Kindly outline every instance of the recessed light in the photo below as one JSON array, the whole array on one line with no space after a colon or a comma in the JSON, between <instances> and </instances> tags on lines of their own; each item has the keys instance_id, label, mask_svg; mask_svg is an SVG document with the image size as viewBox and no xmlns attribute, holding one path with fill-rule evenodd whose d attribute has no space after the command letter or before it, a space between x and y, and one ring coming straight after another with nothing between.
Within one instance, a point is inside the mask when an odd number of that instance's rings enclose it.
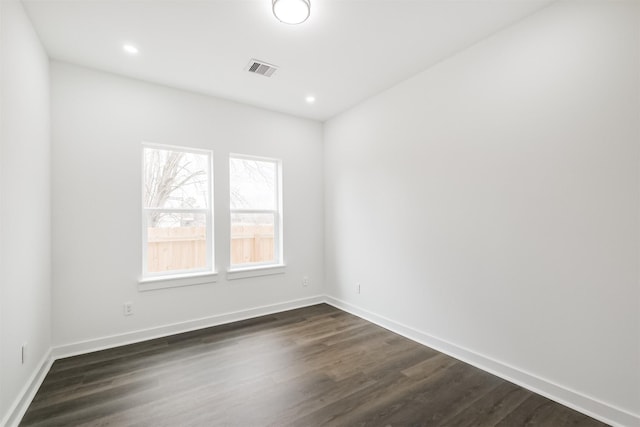
<instances>
[{"instance_id":1,"label":"recessed light","mask_svg":"<svg viewBox=\"0 0 640 427\"><path fill-rule=\"evenodd\" d=\"M124 44L123 46L123 50L127 53L131 55L134 55L138 53L139 51L137 47L133 45L129 44Z\"/></svg>"},{"instance_id":2,"label":"recessed light","mask_svg":"<svg viewBox=\"0 0 640 427\"><path fill-rule=\"evenodd\" d=\"M314 103L316 99L314 96L308 95L305 99L306 102L310 104Z\"/></svg>"}]
</instances>

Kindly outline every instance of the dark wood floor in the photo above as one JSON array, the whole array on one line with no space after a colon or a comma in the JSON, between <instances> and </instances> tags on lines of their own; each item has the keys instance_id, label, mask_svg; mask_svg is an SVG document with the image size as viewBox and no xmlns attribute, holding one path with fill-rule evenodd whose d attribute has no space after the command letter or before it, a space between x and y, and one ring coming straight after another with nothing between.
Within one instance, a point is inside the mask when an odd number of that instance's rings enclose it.
<instances>
[{"instance_id":1,"label":"dark wood floor","mask_svg":"<svg viewBox=\"0 0 640 427\"><path fill-rule=\"evenodd\" d=\"M315 306L56 361L23 419L22 426L300 426L336 425L345 426L600 426L604 424L485 372L327 305Z\"/></svg>"}]
</instances>

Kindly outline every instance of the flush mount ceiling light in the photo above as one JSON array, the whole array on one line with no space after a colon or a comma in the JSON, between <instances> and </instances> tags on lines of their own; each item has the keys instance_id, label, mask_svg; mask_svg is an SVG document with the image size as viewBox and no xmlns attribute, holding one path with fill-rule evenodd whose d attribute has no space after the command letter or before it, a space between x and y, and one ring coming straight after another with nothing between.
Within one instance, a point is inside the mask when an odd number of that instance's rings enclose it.
<instances>
[{"instance_id":1,"label":"flush mount ceiling light","mask_svg":"<svg viewBox=\"0 0 640 427\"><path fill-rule=\"evenodd\" d=\"M288 24L299 24L307 20L310 14L310 0L273 0L272 6L275 17L282 22Z\"/></svg>"}]
</instances>

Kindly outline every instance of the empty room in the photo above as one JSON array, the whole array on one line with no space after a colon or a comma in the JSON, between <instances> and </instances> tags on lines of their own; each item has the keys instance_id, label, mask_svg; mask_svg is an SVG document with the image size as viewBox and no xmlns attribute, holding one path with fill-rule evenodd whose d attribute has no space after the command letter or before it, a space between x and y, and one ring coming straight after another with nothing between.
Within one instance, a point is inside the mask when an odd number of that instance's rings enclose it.
<instances>
[{"instance_id":1,"label":"empty room","mask_svg":"<svg viewBox=\"0 0 640 427\"><path fill-rule=\"evenodd\" d=\"M35 426L603 426L640 427L640 1L629 0L0 0L0 427Z\"/></svg>"}]
</instances>

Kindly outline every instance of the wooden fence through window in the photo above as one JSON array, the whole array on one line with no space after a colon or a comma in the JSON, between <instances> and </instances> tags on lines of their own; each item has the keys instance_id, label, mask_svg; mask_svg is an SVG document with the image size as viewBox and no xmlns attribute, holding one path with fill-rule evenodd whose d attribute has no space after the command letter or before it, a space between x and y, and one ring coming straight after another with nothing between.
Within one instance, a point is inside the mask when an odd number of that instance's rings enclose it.
<instances>
[{"instance_id":1,"label":"wooden fence through window","mask_svg":"<svg viewBox=\"0 0 640 427\"><path fill-rule=\"evenodd\" d=\"M182 270L206 267L206 229L202 227L191 227L157 228L149 227L148 232L148 242L147 255L149 272L156 272L176 270ZM268 262L274 260L274 231L272 226L240 225L234 225L232 229L231 248L231 259L232 265L247 263Z\"/></svg>"}]
</instances>

